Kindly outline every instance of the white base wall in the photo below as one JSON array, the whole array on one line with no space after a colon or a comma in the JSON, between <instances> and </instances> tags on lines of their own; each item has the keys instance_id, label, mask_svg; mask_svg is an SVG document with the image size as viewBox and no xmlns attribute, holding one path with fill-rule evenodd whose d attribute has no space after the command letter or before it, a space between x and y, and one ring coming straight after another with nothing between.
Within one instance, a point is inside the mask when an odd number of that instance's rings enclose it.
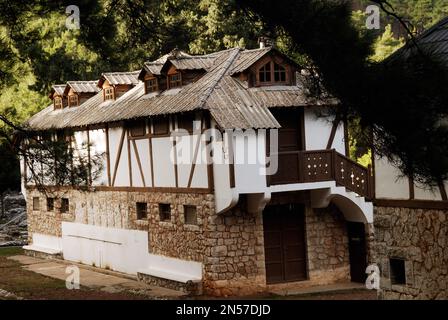
<instances>
[{"instance_id":1,"label":"white base wall","mask_svg":"<svg viewBox=\"0 0 448 320\"><path fill-rule=\"evenodd\" d=\"M194 280L202 279L202 263L177 259L149 253L148 246L148 232L143 231L112 228L103 227L78 223L66 222L62 222L62 245L61 247L64 259L67 260L95 266L125 273L136 275L138 271L147 270L163 270L167 277L171 275L182 275L183 278Z\"/></svg>"}]
</instances>

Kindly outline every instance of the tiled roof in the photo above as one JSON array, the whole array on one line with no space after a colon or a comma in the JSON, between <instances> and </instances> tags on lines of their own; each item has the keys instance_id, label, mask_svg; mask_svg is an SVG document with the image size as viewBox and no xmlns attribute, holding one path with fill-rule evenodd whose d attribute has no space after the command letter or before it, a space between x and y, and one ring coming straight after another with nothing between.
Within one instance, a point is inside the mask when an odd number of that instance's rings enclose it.
<instances>
[{"instance_id":1,"label":"tiled roof","mask_svg":"<svg viewBox=\"0 0 448 320\"><path fill-rule=\"evenodd\" d=\"M54 92L55 93L59 95L63 95L64 91L64 90L66 86L65 84L60 84L58 85L53 85L52 88L50 96L52 96Z\"/></svg>"},{"instance_id":2,"label":"tiled roof","mask_svg":"<svg viewBox=\"0 0 448 320\"><path fill-rule=\"evenodd\" d=\"M67 94L69 90L69 88L72 88L75 92L80 93L95 93L99 91L100 90L97 85L97 81L68 81L65 90L65 94Z\"/></svg>"},{"instance_id":3,"label":"tiled roof","mask_svg":"<svg viewBox=\"0 0 448 320\"><path fill-rule=\"evenodd\" d=\"M27 124L32 130L43 130L53 128L77 127L159 115L179 113L196 110L208 110L219 126L224 129L241 128L278 128L279 124L268 109L278 107L303 106L325 104L333 104L335 101L317 101L309 99L300 85L294 86L277 86L250 88L237 77L231 75L248 67L260 57L272 49L244 50L235 48L196 58L199 62L192 62L193 57L185 55L173 59L177 63L196 67L203 66L207 72L196 81L182 87L145 95L143 81L138 84L115 101L103 101L102 92L97 94L78 107L53 111L52 105L30 118ZM153 63L161 68L170 57L166 55L163 59ZM180 62L178 60L189 60Z\"/></svg>"},{"instance_id":4,"label":"tiled roof","mask_svg":"<svg viewBox=\"0 0 448 320\"><path fill-rule=\"evenodd\" d=\"M138 84L138 76L140 72L140 70L136 71L130 72L117 72L103 73L101 78L99 82L98 81L98 86L101 86L105 79L106 80L112 85L134 85Z\"/></svg>"},{"instance_id":5,"label":"tiled roof","mask_svg":"<svg viewBox=\"0 0 448 320\"><path fill-rule=\"evenodd\" d=\"M428 29L418 36L416 37L416 41L420 48L424 51L430 53L440 60L448 66L448 16L440 21L432 27ZM390 58L392 60L397 57L404 55L405 56L410 56L416 52L416 48L414 42L408 42L405 46L395 52Z\"/></svg>"}]
</instances>

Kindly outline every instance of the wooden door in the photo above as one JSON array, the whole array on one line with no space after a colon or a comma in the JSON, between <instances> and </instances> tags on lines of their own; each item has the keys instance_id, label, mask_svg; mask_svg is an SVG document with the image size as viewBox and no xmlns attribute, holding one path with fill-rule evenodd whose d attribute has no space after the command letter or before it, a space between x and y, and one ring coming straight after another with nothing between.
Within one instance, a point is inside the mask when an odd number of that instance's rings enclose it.
<instances>
[{"instance_id":1,"label":"wooden door","mask_svg":"<svg viewBox=\"0 0 448 320\"><path fill-rule=\"evenodd\" d=\"M367 266L366 251L365 228L363 223L347 222L347 226L349 242L349 251L350 265L351 281L356 282L364 283L366 279L366 270Z\"/></svg>"},{"instance_id":2,"label":"wooden door","mask_svg":"<svg viewBox=\"0 0 448 320\"><path fill-rule=\"evenodd\" d=\"M265 209L263 217L265 250L266 280L268 284L286 282L305 280L307 279L306 264L305 229L304 206L295 204L269 206Z\"/></svg>"},{"instance_id":3,"label":"wooden door","mask_svg":"<svg viewBox=\"0 0 448 320\"><path fill-rule=\"evenodd\" d=\"M281 126L278 131L278 172L272 177L271 184L280 184L295 183L299 182L300 177L298 152L304 149L303 122L303 110L288 108L279 108L271 110L274 116Z\"/></svg>"}]
</instances>

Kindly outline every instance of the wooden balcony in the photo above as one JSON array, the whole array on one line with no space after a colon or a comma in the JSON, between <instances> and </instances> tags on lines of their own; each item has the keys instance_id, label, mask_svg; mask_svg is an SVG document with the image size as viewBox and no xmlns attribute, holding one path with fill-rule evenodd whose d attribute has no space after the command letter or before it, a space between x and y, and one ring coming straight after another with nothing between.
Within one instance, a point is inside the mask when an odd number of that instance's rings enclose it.
<instances>
[{"instance_id":1,"label":"wooden balcony","mask_svg":"<svg viewBox=\"0 0 448 320\"><path fill-rule=\"evenodd\" d=\"M332 149L333 150L299 151L287 151L278 153L278 172L274 175L270 176L270 184L273 185L330 181L335 181L337 186L342 186L368 199L372 199L372 177L370 168L366 168Z\"/></svg>"}]
</instances>

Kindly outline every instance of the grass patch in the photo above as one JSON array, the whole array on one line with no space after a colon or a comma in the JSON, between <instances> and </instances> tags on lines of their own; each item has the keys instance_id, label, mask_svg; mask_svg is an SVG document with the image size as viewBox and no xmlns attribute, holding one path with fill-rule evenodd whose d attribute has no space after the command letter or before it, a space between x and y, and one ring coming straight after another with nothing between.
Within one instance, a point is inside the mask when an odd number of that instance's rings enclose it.
<instances>
[{"instance_id":1,"label":"grass patch","mask_svg":"<svg viewBox=\"0 0 448 320\"><path fill-rule=\"evenodd\" d=\"M14 255L21 252L14 248L1 248L0 251L4 256L0 256L0 288L12 293L21 298L35 300L119 300L149 299L149 297L139 295L128 292L108 293L98 289L88 288L83 286L78 290L67 290L65 281L53 278L24 269L22 264L7 258L8 255Z\"/></svg>"},{"instance_id":2,"label":"grass patch","mask_svg":"<svg viewBox=\"0 0 448 320\"><path fill-rule=\"evenodd\" d=\"M23 253L23 249L20 247L1 247L0 250L0 257L4 257L16 255L22 255Z\"/></svg>"}]
</instances>

